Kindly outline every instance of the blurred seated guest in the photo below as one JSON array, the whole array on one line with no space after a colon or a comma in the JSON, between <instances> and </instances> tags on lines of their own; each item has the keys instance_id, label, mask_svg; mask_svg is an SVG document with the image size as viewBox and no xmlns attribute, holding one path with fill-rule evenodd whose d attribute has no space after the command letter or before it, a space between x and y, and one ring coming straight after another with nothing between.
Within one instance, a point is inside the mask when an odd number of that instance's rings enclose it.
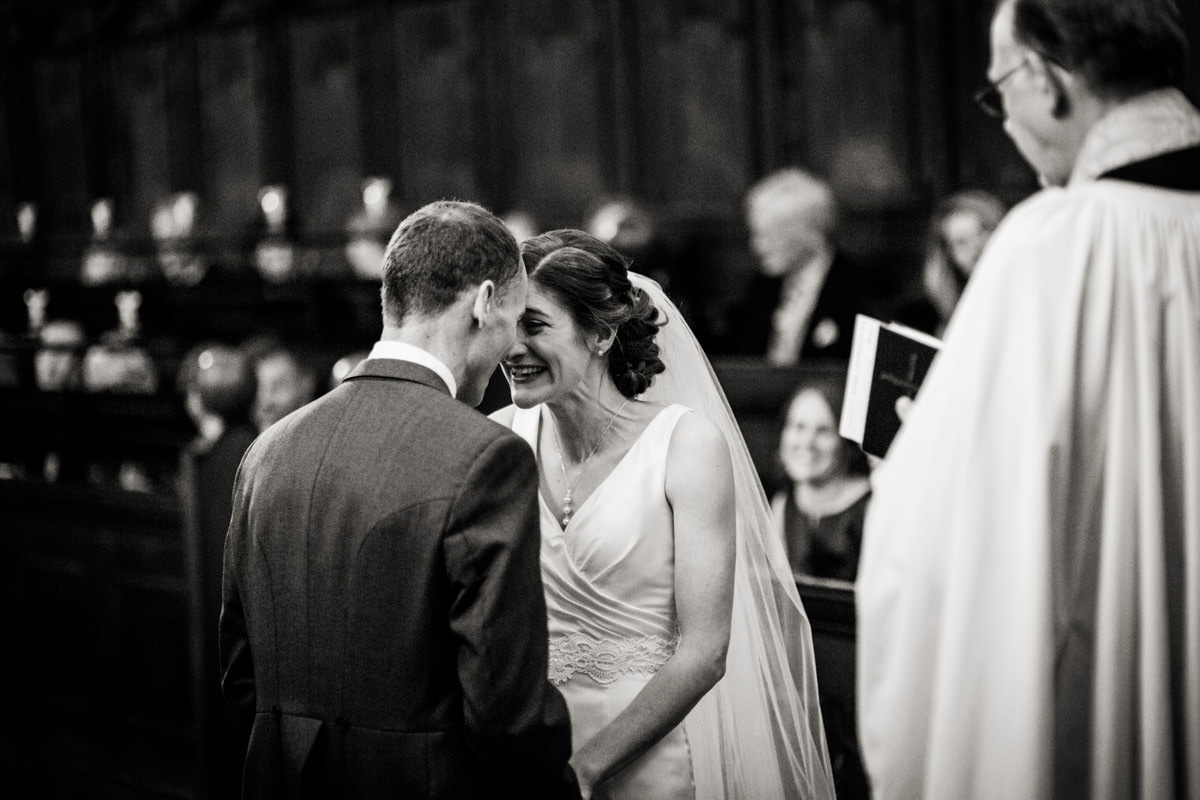
<instances>
[{"instance_id":1,"label":"blurred seated guest","mask_svg":"<svg viewBox=\"0 0 1200 800\"><path fill-rule=\"evenodd\" d=\"M257 387L253 413L253 420L261 432L288 414L315 399L317 386L316 375L291 349L279 343L263 340L261 350L248 352L254 365Z\"/></svg>"},{"instance_id":2,"label":"blurred seated guest","mask_svg":"<svg viewBox=\"0 0 1200 800\"><path fill-rule=\"evenodd\" d=\"M88 392L111 392L127 394L154 394L158 387L157 367L141 339L140 310L142 295L138 290L118 291L114 300L118 314L118 326L102 334L99 341L87 349L83 364L83 385Z\"/></svg>"},{"instance_id":3,"label":"blurred seated guest","mask_svg":"<svg viewBox=\"0 0 1200 800\"><path fill-rule=\"evenodd\" d=\"M185 409L196 426L198 434L189 447L192 452L208 454L218 445L236 433L238 439L246 439L242 451L256 435L252 417L256 392L255 368L245 353L237 348L215 343L205 343L191 349L180 365L180 388L184 394ZM228 522L227 515L222 524L222 529ZM233 488L231 472L229 487Z\"/></svg>"},{"instance_id":4,"label":"blurred seated guest","mask_svg":"<svg viewBox=\"0 0 1200 800\"><path fill-rule=\"evenodd\" d=\"M195 192L185 191L175 193L156 204L151 213L151 232L154 239L159 267L168 282L178 286L194 286L204 278L209 268L208 260L202 251L197 225L199 198Z\"/></svg>"},{"instance_id":5,"label":"blurred seated guest","mask_svg":"<svg viewBox=\"0 0 1200 800\"><path fill-rule=\"evenodd\" d=\"M865 516L871 493L866 458L857 446L839 435L838 428L843 398L843 387L840 380L815 378L801 384L787 402L778 455L788 484L773 497L772 510L795 576L809 576L854 582L855 578Z\"/></svg>"},{"instance_id":6,"label":"blurred seated guest","mask_svg":"<svg viewBox=\"0 0 1200 800\"><path fill-rule=\"evenodd\" d=\"M586 231L615 249L632 262L631 269L655 280L668 292L672 292L672 268L654 215L642 202L632 197L618 196L602 200L589 214L584 226Z\"/></svg>"},{"instance_id":7,"label":"blurred seated guest","mask_svg":"<svg viewBox=\"0 0 1200 800\"><path fill-rule=\"evenodd\" d=\"M87 342L83 325L75 320L61 319L46 321L40 317L36 327L36 349L33 354L34 385L42 392L78 391L81 387L83 355ZM35 442L25 439L28 443L22 459L8 471L12 476L25 477L40 475L46 481L52 483L62 480L68 482L83 480L84 468L77 458L64 461L56 442Z\"/></svg>"},{"instance_id":8,"label":"blurred seated guest","mask_svg":"<svg viewBox=\"0 0 1200 800\"><path fill-rule=\"evenodd\" d=\"M39 328L39 346L34 356L35 381L39 390L50 392L77 390L82 386L82 359L87 342L83 325L77 321L61 319L46 322Z\"/></svg>"},{"instance_id":9,"label":"blurred seated guest","mask_svg":"<svg viewBox=\"0 0 1200 800\"><path fill-rule=\"evenodd\" d=\"M26 308L27 325L26 334L32 337L37 336L41 328L47 322L47 310L50 299L49 291L43 287L38 289L27 289L23 294L23 301Z\"/></svg>"},{"instance_id":10,"label":"blurred seated guest","mask_svg":"<svg viewBox=\"0 0 1200 800\"><path fill-rule=\"evenodd\" d=\"M113 227L114 206L112 198L99 198L93 202L90 213L93 229L91 239L83 251L80 278L81 282L87 285L100 285L141 280L149 277L135 268L135 262L128 258L121 247Z\"/></svg>"},{"instance_id":11,"label":"blurred seated guest","mask_svg":"<svg viewBox=\"0 0 1200 800\"><path fill-rule=\"evenodd\" d=\"M254 245L253 262L258 273L266 280L273 283L282 283L296 278L297 258L293 225L289 213L287 188L281 185L266 185L259 190L258 200L261 211L261 233Z\"/></svg>"},{"instance_id":12,"label":"blurred seated guest","mask_svg":"<svg viewBox=\"0 0 1200 800\"><path fill-rule=\"evenodd\" d=\"M754 278L729 330L732 351L765 356L770 365L786 366L811 358L848 359L856 312L871 313L866 304L859 269L835 244L839 208L828 183L803 170L792 166L768 175L750 188L745 201L752 248L759 260L759 274Z\"/></svg>"},{"instance_id":13,"label":"blurred seated guest","mask_svg":"<svg viewBox=\"0 0 1200 800\"><path fill-rule=\"evenodd\" d=\"M215 576L217 593L205 599L214 602L214 610L219 610L219 587L224 535L229 523L233 480L243 454L258 432L252 419L256 390L254 370L249 358L237 348L214 343L203 343L191 349L181 362L178 382L187 414L196 426L197 435L186 448L185 456L192 469L192 484L188 488L197 499L196 518L205 548L203 565L208 575ZM211 618L215 634L216 613Z\"/></svg>"},{"instance_id":14,"label":"blurred seated guest","mask_svg":"<svg viewBox=\"0 0 1200 800\"><path fill-rule=\"evenodd\" d=\"M1006 207L997 197L983 190L967 190L947 196L935 209L931 221L927 251L922 276L924 291L936 310L938 318L933 333L940 337L954 310L988 239L1006 212Z\"/></svg>"},{"instance_id":15,"label":"blurred seated guest","mask_svg":"<svg viewBox=\"0 0 1200 800\"><path fill-rule=\"evenodd\" d=\"M217 633L219 620L224 538L231 517L233 481L243 455L258 433L251 417L255 396L255 374L249 358L237 348L206 342L191 349L181 363L178 380L187 412L199 432L183 453L180 466L180 492L189 524L197 572L194 577L200 626L204 633L200 646L201 675L197 712L201 730L201 754L208 798L233 798L239 796L241 765L248 736L221 698Z\"/></svg>"},{"instance_id":16,"label":"blurred seated guest","mask_svg":"<svg viewBox=\"0 0 1200 800\"><path fill-rule=\"evenodd\" d=\"M101 334L100 339L88 347L83 357L82 374L83 386L86 392L142 395L154 395L159 387L158 367L142 339L140 322L141 292L135 290L117 291L114 301L118 316L118 326ZM88 464L87 482L97 486L115 486L123 491L149 493L154 492L160 477L157 466L134 458L101 458Z\"/></svg>"}]
</instances>

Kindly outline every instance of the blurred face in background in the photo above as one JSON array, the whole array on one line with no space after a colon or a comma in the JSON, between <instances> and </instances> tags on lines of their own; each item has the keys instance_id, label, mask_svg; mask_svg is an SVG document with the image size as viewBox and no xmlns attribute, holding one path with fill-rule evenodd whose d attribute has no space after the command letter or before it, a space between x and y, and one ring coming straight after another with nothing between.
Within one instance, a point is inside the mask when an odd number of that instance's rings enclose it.
<instances>
[{"instance_id":1,"label":"blurred face in background","mask_svg":"<svg viewBox=\"0 0 1200 800\"><path fill-rule=\"evenodd\" d=\"M254 410L255 422L260 430L264 430L275 422L313 399L313 381L303 371L294 358L287 354L278 353L268 355L259 361L255 368L257 387Z\"/></svg>"},{"instance_id":2,"label":"blurred face in background","mask_svg":"<svg viewBox=\"0 0 1200 800\"><path fill-rule=\"evenodd\" d=\"M985 229L982 222L976 214L968 211L961 211L952 214L943 222L942 236L951 259L959 270L967 277L971 274L980 256L989 234Z\"/></svg>"},{"instance_id":3,"label":"blurred face in background","mask_svg":"<svg viewBox=\"0 0 1200 800\"><path fill-rule=\"evenodd\" d=\"M751 246L759 260L761 271L768 276L781 277L799 268L815 256L825 244L824 234L799 215L781 210L768 209L757 209L750 214L747 221L750 230Z\"/></svg>"},{"instance_id":4,"label":"blurred face in background","mask_svg":"<svg viewBox=\"0 0 1200 800\"><path fill-rule=\"evenodd\" d=\"M36 384L43 391L59 391L78 388L81 382L82 370L82 354L86 345L86 340L82 324L64 320L47 322L39 332L43 346L35 353L34 360Z\"/></svg>"},{"instance_id":5,"label":"blurred face in background","mask_svg":"<svg viewBox=\"0 0 1200 800\"><path fill-rule=\"evenodd\" d=\"M829 404L818 390L805 390L795 397L789 407L781 437L779 454L785 472L793 483L822 484L846 472L843 442L838 432L838 422Z\"/></svg>"}]
</instances>

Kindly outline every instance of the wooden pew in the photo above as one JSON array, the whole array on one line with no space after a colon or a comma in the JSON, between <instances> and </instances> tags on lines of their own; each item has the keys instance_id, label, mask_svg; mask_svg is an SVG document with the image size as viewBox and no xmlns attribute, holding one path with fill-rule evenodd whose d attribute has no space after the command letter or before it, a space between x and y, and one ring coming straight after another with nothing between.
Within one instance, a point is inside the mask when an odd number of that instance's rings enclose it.
<instances>
[{"instance_id":1,"label":"wooden pew","mask_svg":"<svg viewBox=\"0 0 1200 800\"><path fill-rule=\"evenodd\" d=\"M855 620L854 589L850 583L814 579L799 580L798 589L811 625L823 717L839 800L867 800L869 793L859 754L856 729L855 674ZM785 368L771 367L756 359L715 359L712 366L722 384L768 494L777 487L780 476L776 456L784 406L794 389L806 379L817 377L845 380L845 365L837 362L820 362Z\"/></svg>"},{"instance_id":2,"label":"wooden pew","mask_svg":"<svg viewBox=\"0 0 1200 800\"><path fill-rule=\"evenodd\" d=\"M189 691L191 670L187 620L189 601L178 505L170 495L121 492L105 487L55 485L32 481L0 480L0 578L16 628L10 664L11 710L6 712L3 758L11 785L33 785L50 797L116 797L135 790L145 797L187 795L193 782L195 744Z\"/></svg>"},{"instance_id":3,"label":"wooden pew","mask_svg":"<svg viewBox=\"0 0 1200 800\"><path fill-rule=\"evenodd\" d=\"M194 433L180 407L169 397L63 394L7 389L0 392L0 416L7 426L0 440L0 462L27 467L25 478L0 479L0 585L15 625L9 676L14 700L2 726L0 762L13 785L37 786L37 797L193 797L196 784L196 736L192 695L193 653L189 617L193 598L180 504L171 482L180 449ZM122 462L137 461L154 481L150 491L126 491L112 480ZM42 468L50 452L62 466L57 482L44 481Z\"/></svg>"},{"instance_id":4,"label":"wooden pew","mask_svg":"<svg viewBox=\"0 0 1200 800\"><path fill-rule=\"evenodd\" d=\"M202 785L199 725L206 713L197 682L201 666L198 547L188 492L180 493L172 475L152 493L125 492L114 487L26 480L0 480L0 576L10 609L19 609L16 640L18 697L0 743L0 762L12 775L49 776L48 796L114 796L163 797L197 796ZM0 441L0 462L22 454L35 464L52 449L64 460L137 458L160 467L175 464L192 431L177 402L169 396L140 397L0 390L0 415L10 426ZM854 734L854 598L850 585L807 580L798 586L811 622L827 732L841 799L867 797ZM778 370L749 359L719 359L713 363L766 485L773 479L782 405L796 385L809 375L845 374L837 363Z\"/></svg>"}]
</instances>

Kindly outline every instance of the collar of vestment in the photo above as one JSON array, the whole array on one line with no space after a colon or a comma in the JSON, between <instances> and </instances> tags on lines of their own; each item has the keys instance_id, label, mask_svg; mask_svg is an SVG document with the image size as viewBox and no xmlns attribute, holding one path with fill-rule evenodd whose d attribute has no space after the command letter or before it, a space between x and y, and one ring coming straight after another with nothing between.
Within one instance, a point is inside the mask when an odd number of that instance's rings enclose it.
<instances>
[{"instance_id":1,"label":"collar of vestment","mask_svg":"<svg viewBox=\"0 0 1200 800\"><path fill-rule=\"evenodd\" d=\"M376 342L368 357L372 359L387 358L411 362L428 368L440 377L446 385L452 397L456 397L457 387L456 380L447 366L437 357L425 350L412 344L391 340L381 340Z\"/></svg>"},{"instance_id":2,"label":"collar of vestment","mask_svg":"<svg viewBox=\"0 0 1200 800\"><path fill-rule=\"evenodd\" d=\"M1164 154L1200 145L1200 113L1178 89L1166 88L1140 94L1115 107L1097 121L1088 133L1074 166L1069 185L1092 181L1117 168Z\"/></svg>"}]
</instances>

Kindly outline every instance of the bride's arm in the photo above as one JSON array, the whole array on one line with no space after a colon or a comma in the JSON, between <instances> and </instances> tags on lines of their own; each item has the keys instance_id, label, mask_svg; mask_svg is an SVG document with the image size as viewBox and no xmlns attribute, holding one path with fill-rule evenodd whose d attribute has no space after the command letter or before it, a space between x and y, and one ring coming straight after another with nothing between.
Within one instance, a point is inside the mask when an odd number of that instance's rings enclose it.
<instances>
[{"instance_id":1,"label":"bride's arm","mask_svg":"<svg viewBox=\"0 0 1200 800\"><path fill-rule=\"evenodd\" d=\"M673 509L675 546L675 599L680 638L676 651L623 712L578 750L571 760L582 785L588 789L619 770L677 726L698 701L723 676L729 639L736 540L732 469L728 447L716 427L697 415L688 413L680 419L669 446L665 494Z\"/></svg>"}]
</instances>

